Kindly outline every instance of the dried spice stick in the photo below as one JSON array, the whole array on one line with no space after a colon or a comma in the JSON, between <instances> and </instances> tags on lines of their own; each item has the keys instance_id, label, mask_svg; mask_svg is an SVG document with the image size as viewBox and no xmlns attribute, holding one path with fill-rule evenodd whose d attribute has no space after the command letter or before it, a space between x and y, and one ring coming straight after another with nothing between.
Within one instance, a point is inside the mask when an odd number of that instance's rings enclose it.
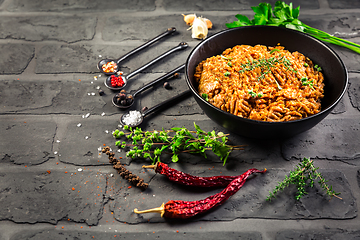
<instances>
[{"instance_id":1,"label":"dried spice stick","mask_svg":"<svg viewBox=\"0 0 360 240\"><path fill-rule=\"evenodd\" d=\"M194 176L180 171L169 167L167 164L161 162L157 162L155 165L151 165L143 166L143 168L149 168L154 169L156 173L167 176L169 180L170 180L183 185L201 187L223 187L228 185L228 184L239 176L218 176L204 177Z\"/></svg>"},{"instance_id":2,"label":"dried spice stick","mask_svg":"<svg viewBox=\"0 0 360 240\"><path fill-rule=\"evenodd\" d=\"M139 189L144 190L148 187L148 183L145 183L143 178L141 178L134 174L130 171L125 168L118 159L115 158L115 153L110 151L110 147L107 146L102 149L102 152L108 155L109 161L112 165L113 163L113 168L117 170L121 177L122 177L125 179L126 179L135 186L141 188Z\"/></svg>"},{"instance_id":3,"label":"dried spice stick","mask_svg":"<svg viewBox=\"0 0 360 240\"><path fill-rule=\"evenodd\" d=\"M171 200L157 208L140 211L138 209L134 209L134 213L138 214L156 212L161 214L161 217L172 218L177 218L186 219L205 212L224 203L227 199L236 193L244 184L247 178L253 173L262 173L266 172L266 169L261 171L254 168L250 169L235 179L223 190L221 192L202 200L196 201Z\"/></svg>"}]
</instances>

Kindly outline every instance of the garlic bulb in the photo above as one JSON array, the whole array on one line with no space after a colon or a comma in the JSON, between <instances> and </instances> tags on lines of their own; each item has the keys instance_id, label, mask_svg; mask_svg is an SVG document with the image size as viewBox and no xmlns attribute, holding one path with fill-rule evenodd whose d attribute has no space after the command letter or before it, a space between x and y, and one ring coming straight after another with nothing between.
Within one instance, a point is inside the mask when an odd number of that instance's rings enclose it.
<instances>
[{"instance_id":1,"label":"garlic bulb","mask_svg":"<svg viewBox=\"0 0 360 240\"><path fill-rule=\"evenodd\" d=\"M192 38L203 39L207 38L208 30L207 24L205 19L200 17L195 17L194 21L193 22L191 27L192 31Z\"/></svg>"}]
</instances>

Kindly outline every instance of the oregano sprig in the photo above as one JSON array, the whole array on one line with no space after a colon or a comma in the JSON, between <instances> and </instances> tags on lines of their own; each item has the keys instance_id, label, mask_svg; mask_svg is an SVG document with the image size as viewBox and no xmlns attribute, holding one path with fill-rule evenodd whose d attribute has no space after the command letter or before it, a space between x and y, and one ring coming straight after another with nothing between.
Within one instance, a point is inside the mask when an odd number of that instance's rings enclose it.
<instances>
[{"instance_id":1,"label":"oregano sprig","mask_svg":"<svg viewBox=\"0 0 360 240\"><path fill-rule=\"evenodd\" d=\"M327 182L318 170L318 166L317 168L313 165L313 161L307 158L303 158L303 160L296 166L294 171L290 171L289 176L285 176L285 179L281 182L279 182L277 186L272 190L266 200L271 202L271 199L276 198L276 196L279 192L284 190L287 187L292 184L296 185L297 189L297 193L296 194L295 199L298 200L308 193L304 190L307 186L314 187L315 180L318 179L318 182L323 190L331 197L336 197L342 200L342 198L338 196L341 193L336 193L332 188L332 186L327 185Z\"/></svg>"},{"instance_id":2,"label":"oregano sprig","mask_svg":"<svg viewBox=\"0 0 360 240\"><path fill-rule=\"evenodd\" d=\"M113 132L113 136L117 139L123 137L127 138L132 143L126 143L128 142L118 140L115 144L121 148L132 147L127 153L127 157L134 158L148 158L152 160L153 164L161 160L160 158L163 153L167 153L172 154L172 161L176 163L179 159L179 153L186 153L199 154L206 158L206 151L211 151L215 154L220 157L224 164L224 166L231 151L236 150L243 150L242 146L234 146L227 144L229 134L225 134L221 132L216 133L215 130L208 132L203 131L199 126L194 123L195 131L191 131L184 127L175 127L168 130L163 129L160 131L155 130L153 131L144 131L140 128L136 127L135 129L125 125L123 130L128 130L128 133L117 129Z\"/></svg>"}]
</instances>

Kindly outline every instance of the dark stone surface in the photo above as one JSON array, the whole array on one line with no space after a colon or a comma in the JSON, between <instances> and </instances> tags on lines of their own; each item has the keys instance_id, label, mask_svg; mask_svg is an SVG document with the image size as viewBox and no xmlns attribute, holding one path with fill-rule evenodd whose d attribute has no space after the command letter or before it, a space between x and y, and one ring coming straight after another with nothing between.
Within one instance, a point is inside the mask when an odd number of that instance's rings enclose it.
<instances>
[{"instance_id":1,"label":"dark stone surface","mask_svg":"<svg viewBox=\"0 0 360 240\"><path fill-rule=\"evenodd\" d=\"M344 101L344 96L335 107L332 111L331 113L334 114L338 114L345 113L346 111L346 107Z\"/></svg>"},{"instance_id":2,"label":"dark stone surface","mask_svg":"<svg viewBox=\"0 0 360 240\"><path fill-rule=\"evenodd\" d=\"M124 232L119 233L115 232L114 233L98 232L86 231L88 232L78 231L61 231L52 229L48 230L43 230L27 232L21 232L12 237L10 240L18 240L47 239L77 239L81 240L86 239L100 239L104 240L111 239L135 239L139 240L158 239L169 239L169 232L165 231L147 232L130 233ZM220 232L216 231L206 232L177 232L175 231L171 233L171 239L175 240L186 239L230 239L253 240L261 240L262 238L260 233L256 232Z\"/></svg>"},{"instance_id":3,"label":"dark stone surface","mask_svg":"<svg viewBox=\"0 0 360 240\"><path fill-rule=\"evenodd\" d=\"M152 11L155 9L154 0L138 0L134 1L132 0L119 1L115 0L108 1L105 3L101 1L83 0L82 1L70 2L66 0L58 0L54 2L50 2L45 0L33 2L34 1L18 0L13 0L7 8L8 11L19 12L62 12L91 11L111 11L115 10L120 11Z\"/></svg>"},{"instance_id":4,"label":"dark stone surface","mask_svg":"<svg viewBox=\"0 0 360 240\"><path fill-rule=\"evenodd\" d=\"M118 124L112 120L106 119L105 117L100 121L98 120L99 116L96 117L91 115L86 118L86 115L79 116L77 120L70 121L67 125L64 139L61 140L59 147L59 158L61 162L87 166L92 165L107 165L109 164L107 156L104 154L100 154L104 144L114 148L115 144L115 140L112 135L112 131L116 129ZM118 156L125 157L125 153L123 150L121 153L117 153ZM77 143L76 151L73 151L74 143ZM96 120L92 120L92 118L96 118Z\"/></svg>"},{"instance_id":5,"label":"dark stone surface","mask_svg":"<svg viewBox=\"0 0 360 240\"><path fill-rule=\"evenodd\" d=\"M108 48L106 50L112 52L112 56L107 56L106 52L94 52L94 48L89 45L77 44L75 45L47 45L41 48L39 52L39 56L37 58L37 62L35 72L39 74L50 73L56 73L60 74L69 73L98 73L97 64L103 58L118 58L123 55L121 50L121 54L114 53L114 47ZM158 56L177 46L181 42L171 45L157 45L149 50L152 50L146 54L142 54L140 59L137 59L133 67L126 67L129 65L122 65L122 68L126 69L119 69L127 74L127 73L132 72L153 60ZM159 61L142 72L150 72L154 67L161 66L157 71L160 72L166 72L171 70L185 62L186 58L189 53L188 49L184 49L176 52ZM51 52L58 57L54 58L47 55L48 52ZM99 55L105 56L99 59ZM129 51L133 49L127 48ZM128 61L126 64L130 64Z\"/></svg>"},{"instance_id":6,"label":"dark stone surface","mask_svg":"<svg viewBox=\"0 0 360 240\"><path fill-rule=\"evenodd\" d=\"M360 86L359 82L360 78L350 78L349 81L349 88L348 92L351 103L353 107L358 109L359 111L360 109L360 93L359 95L360 90Z\"/></svg>"},{"instance_id":7,"label":"dark stone surface","mask_svg":"<svg viewBox=\"0 0 360 240\"><path fill-rule=\"evenodd\" d=\"M112 106L111 99L117 92L106 88L104 84L105 76L99 73L96 64L103 58L118 58L152 38L169 27L176 27L176 32L122 62L120 70L127 74L139 68L162 53L184 41L190 45L187 49L169 56L130 79L125 91L132 92L185 62L192 49L202 41L193 38L181 15L194 13L210 19L214 25L208 36L226 29L225 23L235 21L235 15L241 13L253 19L254 13L250 7L258 5L261 0L228 1L197 1L143 0L80 1L56 0L52 1L0 0L0 236L0 240L30 239L246 239L359 239L359 221L358 212L360 183L359 144L359 92L360 55L344 48L328 44L341 58L349 71L350 85L344 97L326 119L312 129L290 139L267 141L248 139L229 133L230 145L243 145L243 150L231 152L226 165L213 153L207 151L207 158L182 152L178 163L171 163L171 155L161 155L161 160L184 172L201 176L238 175L250 168L268 169L267 173L253 175L238 192L221 206L195 218L183 221L160 218L158 214L137 215L132 212L134 208L145 209L159 206L171 199L200 200L218 192L222 189L201 189L179 186L150 170L141 169L143 164L151 164L150 160L125 158L127 149L119 152L111 132L118 127L120 117L125 111ZM295 0L293 6L301 5L300 20L311 26L359 44L360 12L358 1L312 0ZM194 122L204 130L229 132L209 119L191 96L147 117L141 126L143 130L158 130L183 126L194 130ZM294 198L297 189L292 185L270 202L265 201L268 194L304 156L311 158L319 170L342 199L330 199L318 185L307 189L308 194L298 202ZM180 78L169 80L171 88L165 89L160 83L140 94L131 110L151 107L187 89L183 72ZM108 156L99 152L104 145L110 146L125 167L149 183L149 188L143 191L122 178L109 163ZM101 97L98 93L99 87L105 92Z\"/></svg>"},{"instance_id":8,"label":"dark stone surface","mask_svg":"<svg viewBox=\"0 0 360 240\"><path fill-rule=\"evenodd\" d=\"M4 17L0 18L1 25L0 26L0 39L13 39L31 41L44 41L53 40L71 43L83 40L90 40L94 37L97 18L90 17L70 16L61 16L54 18L51 16L38 16L34 17Z\"/></svg>"},{"instance_id":9,"label":"dark stone surface","mask_svg":"<svg viewBox=\"0 0 360 240\"><path fill-rule=\"evenodd\" d=\"M38 109L47 108L51 106L53 99L61 90L61 84L54 82L47 82L31 81L33 82L18 80L12 80L8 81L0 81L0 101L2 104L1 112L6 113L22 112L22 111Z\"/></svg>"},{"instance_id":10,"label":"dark stone surface","mask_svg":"<svg viewBox=\"0 0 360 240\"><path fill-rule=\"evenodd\" d=\"M339 119L325 119L316 126L306 132L292 138L282 143L282 151L285 158L290 159L294 158L301 159L304 157L315 158L321 158L337 160L349 160L359 158L360 148L358 142L360 131L360 124L357 118L343 118ZM347 151L344 151L345 147Z\"/></svg>"},{"instance_id":11,"label":"dark stone surface","mask_svg":"<svg viewBox=\"0 0 360 240\"><path fill-rule=\"evenodd\" d=\"M19 74L23 72L33 58L35 53L35 49L34 45L24 44L11 43L9 44L0 44L0 52L2 53L2 57L0 59L0 73L3 74Z\"/></svg>"},{"instance_id":12,"label":"dark stone surface","mask_svg":"<svg viewBox=\"0 0 360 240\"><path fill-rule=\"evenodd\" d=\"M96 72L97 57L94 53L90 46L86 45L46 45L40 49L39 54L37 58L37 62L35 72L40 74L43 73L92 73ZM55 58L51 57L46 53L51 52L57 57ZM94 64L89 65L92 61Z\"/></svg>"},{"instance_id":13,"label":"dark stone surface","mask_svg":"<svg viewBox=\"0 0 360 240\"><path fill-rule=\"evenodd\" d=\"M55 122L31 118L32 117L20 116L12 116L1 116L0 126L1 132L4 137L0 137L0 143L1 149L0 151L1 163L6 163L10 162L21 165L35 165L43 163L54 157L53 150L53 146L54 138L57 126Z\"/></svg>"},{"instance_id":14,"label":"dark stone surface","mask_svg":"<svg viewBox=\"0 0 360 240\"><path fill-rule=\"evenodd\" d=\"M229 0L217 1L209 3L209 2L205 0L199 1L193 1L189 0L178 2L180 1L176 1L166 0L164 6L169 11L190 11L191 13L194 11L233 11L248 10L252 6L256 6L262 1L256 0L249 0L236 2ZM308 0L304 1L294 0L293 3L294 7L297 7L301 2L301 7L305 9L314 9L319 8L318 1L312 1ZM274 6L275 0L266 1Z\"/></svg>"},{"instance_id":15,"label":"dark stone surface","mask_svg":"<svg viewBox=\"0 0 360 240\"><path fill-rule=\"evenodd\" d=\"M333 0L328 0L329 6L334 9L350 9L359 8L360 6L360 2L352 0L339 1Z\"/></svg>"},{"instance_id":16,"label":"dark stone surface","mask_svg":"<svg viewBox=\"0 0 360 240\"><path fill-rule=\"evenodd\" d=\"M21 171L14 172L10 171L0 171L0 205L1 203L0 216L1 220L9 220L18 223L39 223L43 222L55 224L61 220L65 220L83 223L90 225L96 225L101 217L103 209L103 205L106 201L104 194L106 190L106 174L86 168L80 172L74 168L52 171L39 171L28 168Z\"/></svg>"},{"instance_id":17,"label":"dark stone surface","mask_svg":"<svg viewBox=\"0 0 360 240\"><path fill-rule=\"evenodd\" d=\"M276 236L276 240L295 239L303 240L308 239L324 239L333 240L337 239L352 240L358 239L360 236L360 231L353 231L345 229L328 229L325 231L326 230L310 231L289 231L279 232Z\"/></svg>"}]
</instances>

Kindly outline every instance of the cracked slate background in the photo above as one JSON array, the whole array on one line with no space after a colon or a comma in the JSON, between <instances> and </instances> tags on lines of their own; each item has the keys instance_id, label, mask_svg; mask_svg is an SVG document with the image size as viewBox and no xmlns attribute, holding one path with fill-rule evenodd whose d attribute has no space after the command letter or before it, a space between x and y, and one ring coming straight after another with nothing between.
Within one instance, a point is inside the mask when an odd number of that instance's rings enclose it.
<instances>
[{"instance_id":1,"label":"cracked slate background","mask_svg":"<svg viewBox=\"0 0 360 240\"><path fill-rule=\"evenodd\" d=\"M245 145L243 150L231 152L225 167L218 157L209 152L207 158L181 153L179 163L172 163L168 155L162 159L176 169L199 176L220 175L238 175L250 168L269 169L266 174L254 174L239 191L222 206L187 221L172 220L160 218L159 214L134 215L133 208L145 209L159 206L170 199L199 200L222 190L181 187L150 170L140 168L151 161L126 158L126 150L119 151L111 134L118 126L120 116L126 112L113 106L110 101L116 92L108 89L103 84L105 77L98 72L97 63L104 58L118 58L170 27L176 27L176 33L161 40L121 63L121 71L128 74L181 42L187 42L190 47L166 57L130 79L126 91L132 92L184 63L192 50L200 41L193 39L180 14L194 13L209 18L215 25L209 32L209 36L225 29L225 23L235 21L238 13L253 17L251 7L260 4L259 0L231 1L175 1L169 0L121 1L58 0L52 1L0 0L0 229L0 240L34 239L223 239L356 239L360 237L358 210L360 181L360 143L359 55L341 47L330 45L344 62L349 73L349 86L346 94L329 116L311 130L288 139L269 141L249 139L232 134L228 137L233 145ZM360 3L354 0L340 1L336 0L292 1L294 6L301 5L300 21L339 37L360 43ZM306 190L310 193L299 201L294 200L296 188L291 187L280 193L276 199L270 202L264 201L268 194L303 157L311 158L342 199L328 199L318 184ZM141 128L149 130L183 126L192 129L194 122L206 131L228 131L209 119L190 96L160 112L147 116ZM159 83L138 95L135 104L129 110L149 108L187 89L182 71L179 78L168 80L172 88L166 89ZM99 152L104 145L110 146L125 167L149 183L149 188L143 191L131 185L112 168L106 155ZM104 90L104 95L100 96L98 90Z\"/></svg>"}]
</instances>

